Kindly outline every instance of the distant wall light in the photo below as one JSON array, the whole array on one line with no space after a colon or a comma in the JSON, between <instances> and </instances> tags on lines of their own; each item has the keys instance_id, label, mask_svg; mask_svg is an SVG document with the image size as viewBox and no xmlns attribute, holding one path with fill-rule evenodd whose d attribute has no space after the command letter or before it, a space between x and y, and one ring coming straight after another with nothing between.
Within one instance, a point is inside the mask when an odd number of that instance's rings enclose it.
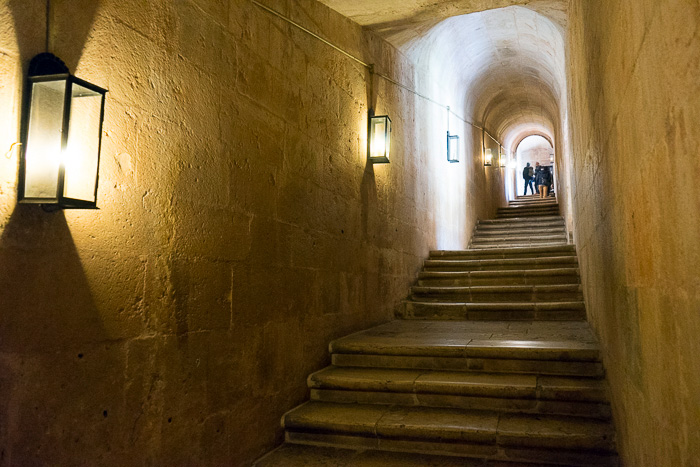
<instances>
[{"instance_id":1,"label":"distant wall light","mask_svg":"<svg viewBox=\"0 0 700 467\"><path fill-rule=\"evenodd\" d=\"M63 62L52 54L44 53L36 56L30 64L28 82L28 97L23 116L22 155L20 159L20 167L18 189L18 199L20 203L38 204L60 208L96 208L99 165L103 117L106 90L71 75Z\"/></svg>"},{"instance_id":2,"label":"distant wall light","mask_svg":"<svg viewBox=\"0 0 700 467\"><path fill-rule=\"evenodd\" d=\"M492 150L489 148L485 150L484 159L484 166L492 166L493 160Z\"/></svg>"},{"instance_id":3,"label":"distant wall light","mask_svg":"<svg viewBox=\"0 0 700 467\"><path fill-rule=\"evenodd\" d=\"M506 166L506 152L502 150L502 148L498 150L500 154L499 157L499 164L501 168L507 167Z\"/></svg>"},{"instance_id":4,"label":"distant wall light","mask_svg":"<svg viewBox=\"0 0 700 467\"><path fill-rule=\"evenodd\" d=\"M450 135L448 130L447 135L447 158L448 162L453 163L458 163L460 155L459 140L459 135Z\"/></svg>"},{"instance_id":5,"label":"distant wall light","mask_svg":"<svg viewBox=\"0 0 700 467\"><path fill-rule=\"evenodd\" d=\"M369 123L369 151L368 158L373 163L389 163L391 136L391 122L390 117L386 116L371 116Z\"/></svg>"},{"instance_id":6,"label":"distant wall light","mask_svg":"<svg viewBox=\"0 0 700 467\"><path fill-rule=\"evenodd\" d=\"M550 162L554 163L553 162L555 161L554 154L555 153L551 153L550 156Z\"/></svg>"}]
</instances>

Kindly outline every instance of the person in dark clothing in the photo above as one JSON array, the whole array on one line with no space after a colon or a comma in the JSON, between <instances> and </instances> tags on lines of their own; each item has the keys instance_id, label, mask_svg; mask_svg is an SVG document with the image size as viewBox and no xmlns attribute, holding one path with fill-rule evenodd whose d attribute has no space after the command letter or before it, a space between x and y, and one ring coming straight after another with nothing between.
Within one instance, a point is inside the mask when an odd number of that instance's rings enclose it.
<instances>
[{"instance_id":1,"label":"person in dark clothing","mask_svg":"<svg viewBox=\"0 0 700 467\"><path fill-rule=\"evenodd\" d=\"M535 191L538 195L540 193L539 188L538 182L542 169L542 167L539 162L536 162L535 168L534 169L534 173L533 180L535 183Z\"/></svg>"},{"instance_id":2,"label":"person in dark clothing","mask_svg":"<svg viewBox=\"0 0 700 467\"><path fill-rule=\"evenodd\" d=\"M552 182L552 175L548 167L542 167L542 168L538 177L537 183L539 191L540 198L546 198L548 195L549 188Z\"/></svg>"},{"instance_id":3,"label":"person in dark clothing","mask_svg":"<svg viewBox=\"0 0 700 467\"><path fill-rule=\"evenodd\" d=\"M523 170L522 175L525 183L524 196L527 194L528 185L532 194L534 194L533 181L533 175L534 171L529 162L528 162Z\"/></svg>"}]
</instances>

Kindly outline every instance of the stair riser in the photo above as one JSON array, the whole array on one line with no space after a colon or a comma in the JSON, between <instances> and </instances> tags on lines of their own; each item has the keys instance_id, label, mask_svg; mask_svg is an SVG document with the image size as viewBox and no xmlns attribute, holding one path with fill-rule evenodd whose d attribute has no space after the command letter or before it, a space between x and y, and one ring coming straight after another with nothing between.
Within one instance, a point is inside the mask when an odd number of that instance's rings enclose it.
<instances>
[{"instance_id":1,"label":"stair riser","mask_svg":"<svg viewBox=\"0 0 700 467\"><path fill-rule=\"evenodd\" d=\"M558 209L554 208L531 209L529 208L515 208L517 209L499 210L497 214L497 219L501 218L520 217L528 217L551 216L555 216L559 215Z\"/></svg>"},{"instance_id":2,"label":"stair riser","mask_svg":"<svg viewBox=\"0 0 700 467\"><path fill-rule=\"evenodd\" d=\"M571 415L604 420L611 419L610 406L606 404L589 402L551 401L538 400L534 398L514 398L507 394L495 395L489 397L464 395L430 394L407 392L358 391L346 389L315 389L311 390L311 400L341 403L378 404L412 406L489 410L508 413L544 414L551 415Z\"/></svg>"},{"instance_id":3,"label":"stair riser","mask_svg":"<svg viewBox=\"0 0 700 467\"><path fill-rule=\"evenodd\" d=\"M351 354L341 354L337 353L332 355L332 363L337 366L373 368L386 368L411 369L470 371L504 373L533 374L590 377L603 377L602 363L589 361L530 360L514 359L459 358L449 357L433 357Z\"/></svg>"},{"instance_id":4,"label":"stair riser","mask_svg":"<svg viewBox=\"0 0 700 467\"><path fill-rule=\"evenodd\" d=\"M566 230L562 227L558 228L538 229L532 229L526 228L522 232L510 230L498 229L477 229L474 233L473 238L505 238L527 236L566 235Z\"/></svg>"},{"instance_id":5,"label":"stair riser","mask_svg":"<svg viewBox=\"0 0 700 467\"><path fill-rule=\"evenodd\" d=\"M411 295L411 299L417 301L449 301L472 302L510 302L515 301L520 302L527 301L548 302L557 301L576 301L583 300L582 292L445 292L419 293L415 292Z\"/></svg>"},{"instance_id":6,"label":"stair riser","mask_svg":"<svg viewBox=\"0 0 700 467\"><path fill-rule=\"evenodd\" d=\"M524 249L513 251L507 254L502 251L483 250L473 251L466 251L463 253L457 253L450 255L431 255L427 261L472 261L495 260L501 260L505 261L517 259L524 260L532 260L529 264L538 264L538 260L550 257L555 257L559 258L564 257L572 258L572 261L577 259L574 250L564 249L551 252L551 255L543 256L531 251L527 248Z\"/></svg>"},{"instance_id":7,"label":"stair riser","mask_svg":"<svg viewBox=\"0 0 700 467\"><path fill-rule=\"evenodd\" d=\"M476 250L492 249L497 247L500 248L529 248L543 246L555 246L566 245L566 241L561 241L557 242L533 242L529 243L525 242L507 242L501 243L497 245L479 244L475 245L470 245L470 248Z\"/></svg>"},{"instance_id":8,"label":"stair riser","mask_svg":"<svg viewBox=\"0 0 700 467\"><path fill-rule=\"evenodd\" d=\"M518 447L501 447L490 441L471 441L468 436L463 436L461 441L425 441L412 437L408 439L398 439L395 433L387 434L383 437L352 435L340 435L321 432L301 432L287 429L286 442L294 444L303 444L317 446L328 446L351 449L365 449L445 455L512 462L532 462L536 465L558 465L576 467L613 467L618 465L617 457L611 454L606 454L594 448L576 451L557 449Z\"/></svg>"},{"instance_id":9,"label":"stair riser","mask_svg":"<svg viewBox=\"0 0 700 467\"><path fill-rule=\"evenodd\" d=\"M487 265L466 267L464 266L427 266L422 269L426 272L434 273L447 272L459 273L480 272L511 271L518 271L523 270L523 266L516 264L514 265L495 265L491 266ZM535 269L539 270L550 269L554 267L577 267L577 263L560 263L558 264L528 265L526 269Z\"/></svg>"},{"instance_id":10,"label":"stair riser","mask_svg":"<svg viewBox=\"0 0 700 467\"><path fill-rule=\"evenodd\" d=\"M424 271L461 271L465 272L474 271L524 270L537 269L578 268L578 263L575 256L573 256L547 259L535 259L531 261L527 258L516 260L490 260L486 262L475 260L426 260L424 263Z\"/></svg>"},{"instance_id":11,"label":"stair riser","mask_svg":"<svg viewBox=\"0 0 700 467\"><path fill-rule=\"evenodd\" d=\"M560 218L549 220L545 220L539 219L535 220L531 219L509 220L503 219L499 220L493 219L486 223L486 221L481 221L477 224L476 231L481 232L486 232L494 230L505 230L523 232L529 229L565 229L564 219Z\"/></svg>"},{"instance_id":12,"label":"stair riser","mask_svg":"<svg viewBox=\"0 0 700 467\"><path fill-rule=\"evenodd\" d=\"M537 312L527 311L512 312L503 311L461 312L458 310L448 312L442 311L433 313L427 312L415 312L411 313L404 311L399 312L398 315L401 319L434 320L452 320L457 321L462 320L487 321L577 321L586 321L586 314L582 311L541 311Z\"/></svg>"},{"instance_id":13,"label":"stair riser","mask_svg":"<svg viewBox=\"0 0 700 467\"><path fill-rule=\"evenodd\" d=\"M471 242L472 247L475 245L487 245L495 248L501 246L503 244L524 243L528 244L551 243L561 243L566 244L567 240L567 235L561 235L553 236L549 235L544 236L522 236L500 237L496 236L492 237L474 237Z\"/></svg>"},{"instance_id":14,"label":"stair riser","mask_svg":"<svg viewBox=\"0 0 700 467\"><path fill-rule=\"evenodd\" d=\"M548 321L557 320L586 320L586 315L584 307L573 308L551 309L532 307L528 309L484 309L476 309L460 304L444 304L413 302L405 302L399 311L399 317L403 319L446 320L533 320L537 321L544 320Z\"/></svg>"},{"instance_id":15,"label":"stair riser","mask_svg":"<svg viewBox=\"0 0 700 467\"><path fill-rule=\"evenodd\" d=\"M540 218L560 217L559 211L552 210L551 211L529 212L525 211L511 212L502 212L497 214L494 220L506 220L519 219L523 221L527 221L531 222L536 226Z\"/></svg>"},{"instance_id":16,"label":"stair riser","mask_svg":"<svg viewBox=\"0 0 700 467\"><path fill-rule=\"evenodd\" d=\"M513 285L570 285L579 283L579 275L553 275L551 276L521 276L485 278L473 277L452 279L434 278L418 279L417 285L423 287L448 287L452 286L457 287L480 286L497 286L502 285L506 286Z\"/></svg>"}]
</instances>

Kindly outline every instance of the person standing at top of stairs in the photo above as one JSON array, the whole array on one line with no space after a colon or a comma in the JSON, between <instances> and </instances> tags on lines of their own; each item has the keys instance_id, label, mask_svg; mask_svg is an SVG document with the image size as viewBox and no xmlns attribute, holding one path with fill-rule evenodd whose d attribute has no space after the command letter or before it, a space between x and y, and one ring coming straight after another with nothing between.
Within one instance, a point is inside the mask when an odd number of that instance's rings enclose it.
<instances>
[{"instance_id":1,"label":"person standing at top of stairs","mask_svg":"<svg viewBox=\"0 0 700 467\"><path fill-rule=\"evenodd\" d=\"M531 194L535 193L533 186L533 182L534 170L530 163L528 162L523 170L523 174L522 174L524 181L525 187L523 196L526 196L528 187L530 188Z\"/></svg>"}]
</instances>

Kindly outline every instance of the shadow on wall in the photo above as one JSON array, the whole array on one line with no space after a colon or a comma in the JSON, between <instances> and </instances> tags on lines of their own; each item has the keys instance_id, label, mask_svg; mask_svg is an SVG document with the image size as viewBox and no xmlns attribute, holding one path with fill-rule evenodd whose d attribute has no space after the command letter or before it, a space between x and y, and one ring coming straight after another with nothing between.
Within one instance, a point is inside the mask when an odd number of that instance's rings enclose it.
<instances>
[{"instance_id":1,"label":"shadow on wall","mask_svg":"<svg viewBox=\"0 0 700 467\"><path fill-rule=\"evenodd\" d=\"M49 43L53 45L59 29L62 44L71 44L70 50L63 49L58 52L54 50L47 50L58 54L72 72L76 69L81 57L99 7L100 1L89 0L9 0L9 5L14 21L18 49L22 63L26 69L28 62L34 54L45 51L45 36L47 31L46 16L46 7L50 6L50 33ZM70 23L64 26L55 24L54 18L59 17L70 18ZM60 11L65 13L61 15L55 14Z\"/></svg>"},{"instance_id":2,"label":"shadow on wall","mask_svg":"<svg viewBox=\"0 0 700 467\"><path fill-rule=\"evenodd\" d=\"M107 337L63 212L45 213L37 206L18 206L10 217L0 237L0 281L3 290L0 296L0 352L12 353L44 352L73 347L78 348L81 344L102 341Z\"/></svg>"}]
</instances>

